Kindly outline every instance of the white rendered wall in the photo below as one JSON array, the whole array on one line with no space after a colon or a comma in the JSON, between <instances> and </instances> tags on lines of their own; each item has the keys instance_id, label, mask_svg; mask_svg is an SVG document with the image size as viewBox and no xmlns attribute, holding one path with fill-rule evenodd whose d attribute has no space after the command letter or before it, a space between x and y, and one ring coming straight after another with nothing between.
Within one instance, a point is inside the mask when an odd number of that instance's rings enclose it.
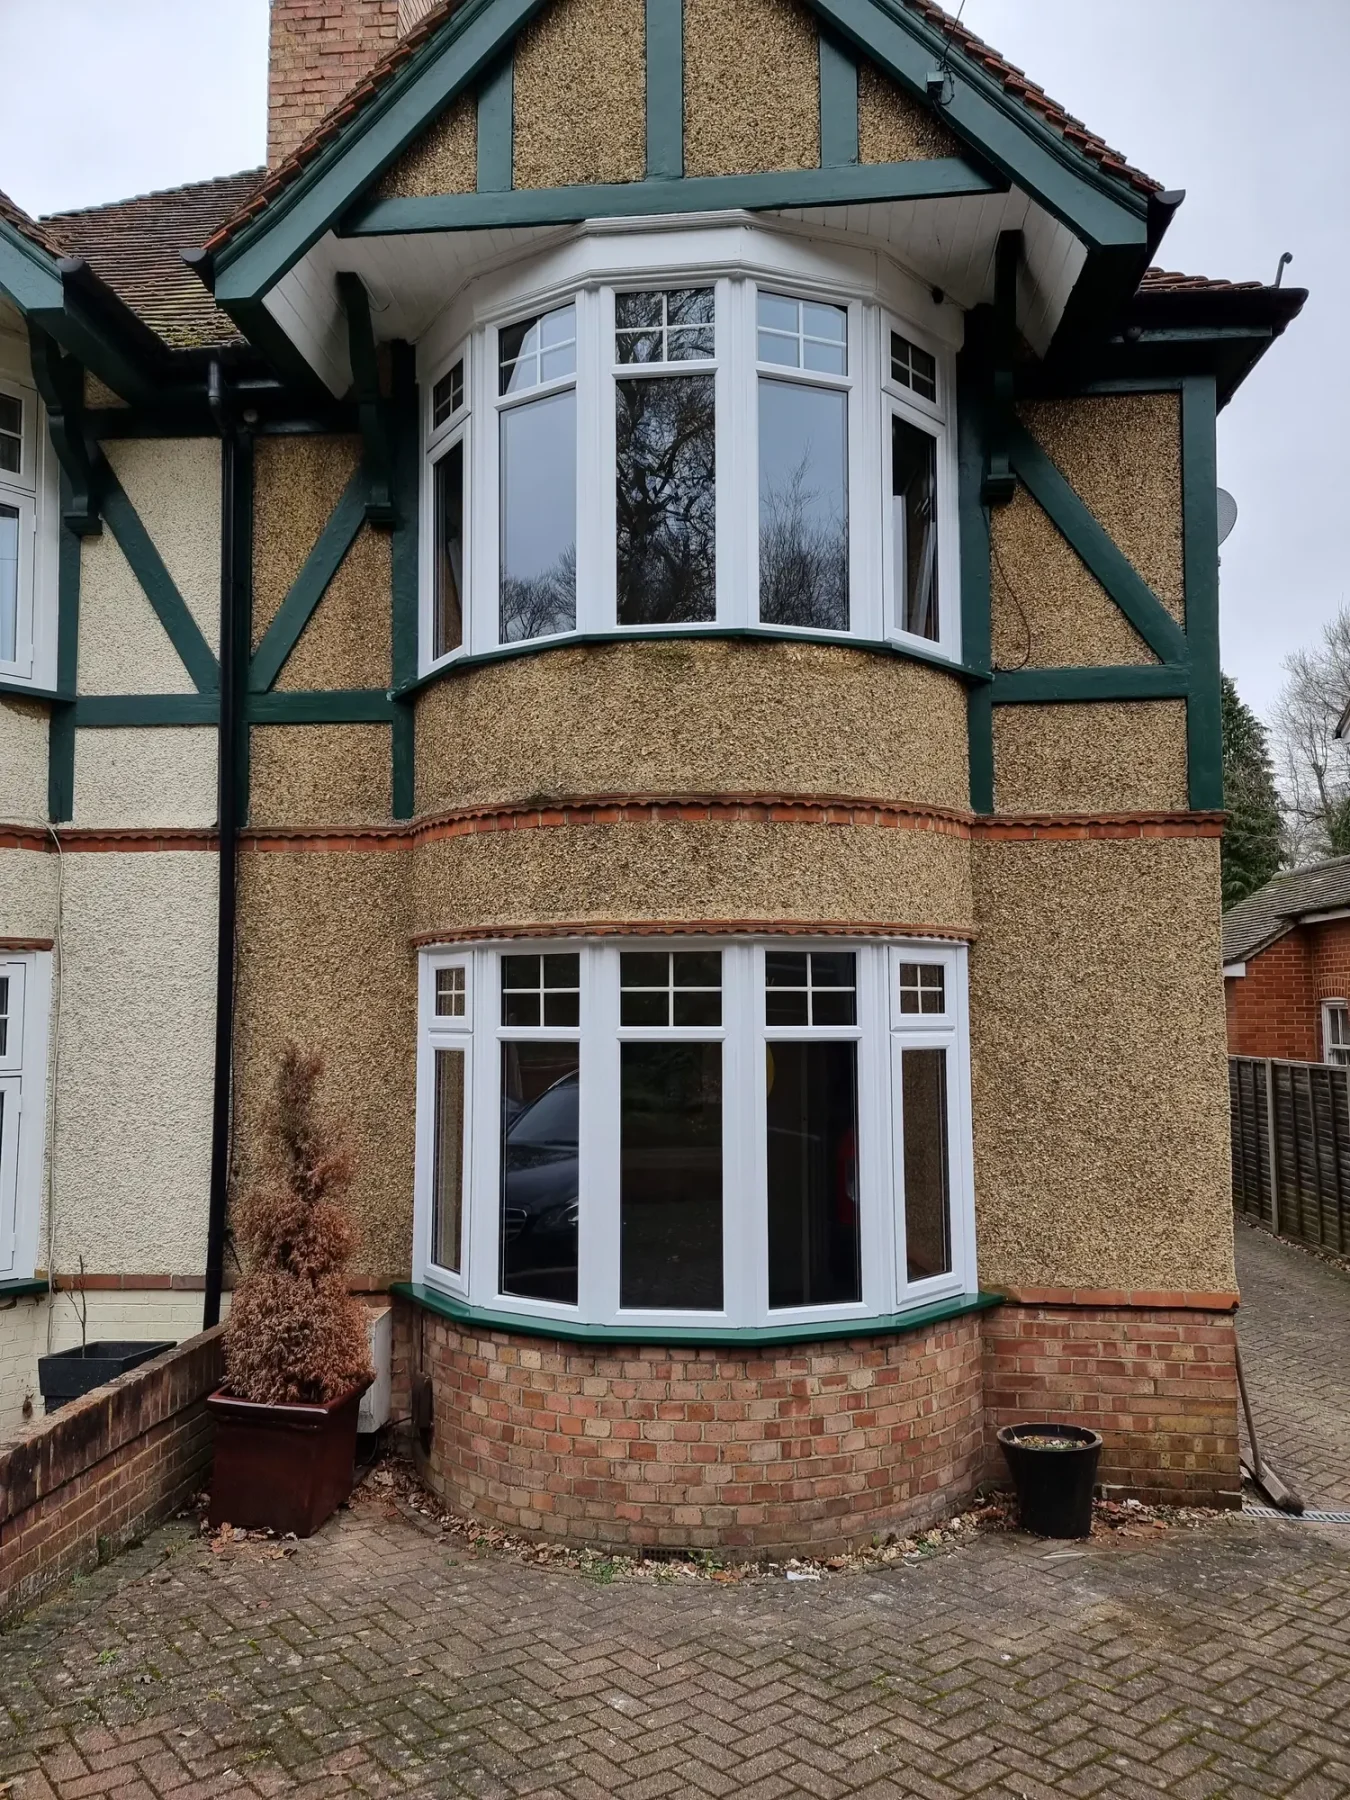
<instances>
[{"instance_id":1,"label":"white rendered wall","mask_svg":"<svg viewBox=\"0 0 1350 1800\"><path fill-rule=\"evenodd\" d=\"M82 728L76 731L73 824L78 827L210 827L217 815L217 734L214 726L162 727Z\"/></svg>"},{"instance_id":2,"label":"white rendered wall","mask_svg":"<svg viewBox=\"0 0 1350 1800\"><path fill-rule=\"evenodd\" d=\"M0 697L0 821L11 823L43 821L47 818L48 710L44 703ZM0 921L0 936L6 931Z\"/></svg>"}]
</instances>

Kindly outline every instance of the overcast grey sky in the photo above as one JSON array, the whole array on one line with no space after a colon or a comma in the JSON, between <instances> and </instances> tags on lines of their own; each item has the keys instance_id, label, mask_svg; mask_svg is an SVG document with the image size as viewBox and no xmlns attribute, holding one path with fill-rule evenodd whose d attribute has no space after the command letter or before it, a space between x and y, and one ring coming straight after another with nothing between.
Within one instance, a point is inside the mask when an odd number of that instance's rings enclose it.
<instances>
[{"instance_id":1,"label":"overcast grey sky","mask_svg":"<svg viewBox=\"0 0 1350 1800\"><path fill-rule=\"evenodd\" d=\"M1188 196L1164 243L1159 260L1192 273L1271 280L1283 249L1296 256L1286 280L1313 290L1303 316L1272 351L1220 420L1219 479L1239 500L1239 521L1223 552L1223 655L1245 698L1265 713L1278 692L1282 658L1306 643L1350 596L1344 544L1343 422L1350 413L1350 365L1332 325L1350 287L1350 221L1343 176L1350 159L1350 115L1341 90L1350 69L1350 0L965 0L964 21L1138 165ZM262 160L264 141L267 0L0 0L0 61L23 74L0 107L0 185L32 213L85 205L246 168Z\"/></svg>"}]
</instances>

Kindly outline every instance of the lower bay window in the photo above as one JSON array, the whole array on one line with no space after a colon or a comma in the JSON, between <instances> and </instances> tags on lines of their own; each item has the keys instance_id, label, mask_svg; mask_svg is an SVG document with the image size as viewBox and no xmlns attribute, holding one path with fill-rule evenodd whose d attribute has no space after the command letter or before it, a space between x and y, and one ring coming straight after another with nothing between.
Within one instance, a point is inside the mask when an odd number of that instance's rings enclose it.
<instances>
[{"instance_id":1,"label":"lower bay window","mask_svg":"<svg viewBox=\"0 0 1350 1800\"><path fill-rule=\"evenodd\" d=\"M37 1252L46 1104L48 1024L52 968L51 952L0 954L0 1282L33 1277Z\"/></svg>"},{"instance_id":2,"label":"lower bay window","mask_svg":"<svg viewBox=\"0 0 1350 1800\"><path fill-rule=\"evenodd\" d=\"M634 940L426 951L421 965L416 1278L488 1310L609 1325L662 1323L731 1327L875 1317L974 1289L963 950L924 944Z\"/></svg>"}]
</instances>

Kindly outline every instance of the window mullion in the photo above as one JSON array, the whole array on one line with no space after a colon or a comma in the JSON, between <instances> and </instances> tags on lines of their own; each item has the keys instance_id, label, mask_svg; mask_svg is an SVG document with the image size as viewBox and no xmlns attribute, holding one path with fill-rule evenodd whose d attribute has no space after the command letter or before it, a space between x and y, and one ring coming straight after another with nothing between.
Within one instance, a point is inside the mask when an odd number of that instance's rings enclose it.
<instances>
[{"instance_id":1,"label":"window mullion","mask_svg":"<svg viewBox=\"0 0 1350 1800\"><path fill-rule=\"evenodd\" d=\"M577 545L577 630L607 631L615 627L615 452L614 383L610 371L614 333L613 289L583 290L577 294L577 404L578 424ZM595 471L595 479L584 479L585 471Z\"/></svg>"},{"instance_id":2,"label":"window mullion","mask_svg":"<svg viewBox=\"0 0 1350 1800\"><path fill-rule=\"evenodd\" d=\"M579 1175L580 1215L579 1301L584 1319L612 1323L618 1311L620 1218L619 1113L616 1100L620 1087L618 1028L618 950L594 945L583 952L581 1114Z\"/></svg>"}]
</instances>

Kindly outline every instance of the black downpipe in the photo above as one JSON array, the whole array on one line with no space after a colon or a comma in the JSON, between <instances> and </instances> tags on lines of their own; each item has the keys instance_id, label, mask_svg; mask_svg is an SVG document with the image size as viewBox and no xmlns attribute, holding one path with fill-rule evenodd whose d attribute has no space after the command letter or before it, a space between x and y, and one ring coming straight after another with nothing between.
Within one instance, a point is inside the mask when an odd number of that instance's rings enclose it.
<instances>
[{"instance_id":1,"label":"black downpipe","mask_svg":"<svg viewBox=\"0 0 1350 1800\"><path fill-rule=\"evenodd\" d=\"M247 430L234 419L218 362L211 363L207 399L221 437L221 530L220 707L218 745L219 890L211 1158L203 1330L220 1323L230 1170L237 893L237 842L242 810L242 701L246 662L240 643L248 629L251 576L252 444Z\"/></svg>"}]
</instances>

